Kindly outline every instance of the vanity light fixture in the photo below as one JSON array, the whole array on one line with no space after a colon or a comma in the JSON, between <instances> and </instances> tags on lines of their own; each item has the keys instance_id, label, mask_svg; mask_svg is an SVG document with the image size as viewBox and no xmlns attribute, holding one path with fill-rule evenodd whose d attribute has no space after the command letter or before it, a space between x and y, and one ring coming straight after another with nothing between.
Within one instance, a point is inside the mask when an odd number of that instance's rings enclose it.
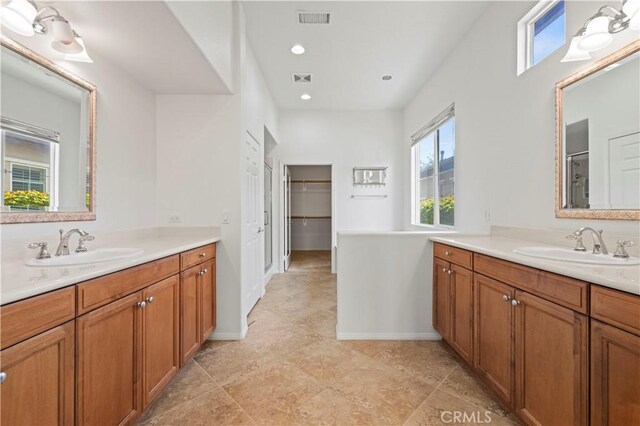
<instances>
[{"instance_id":1,"label":"vanity light fixture","mask_svg":"<svg viewBox=\"0 0 640 426\"><path fill-rule=\"evenodd\" d=\"M293 46L290 49L292 53L296 55L300 55L304 53L305 52L305 48L301 45L299 44L297 44Z\"/></svg>"},{"instance_id":2,"label":"vanity light fixture","mask_svg":"<svg viewBox=\"0 0 640 426\"><path fill-rule=\"evenodd\" d=\"M78 62L93 63L93 61L88 54L83 40L81 36L74 31L75 41L82 47L82 51L80 53L72 54L65 54L64 60Z\"/></svg>"},{"instance_id":3,"label":"vanity light fixture","mask_svg":"<svg viewBox=\"0 0 640 426\"><path fill-rule=\"evenodd\" d=\"M34 1L22 0L12 0L8 5L0 8L0 21L9 29L21 35L28 36L32 36L37 33L43 35L51 31L54 39L51 46L54 50L65 54L65 59L71 55L77 55L82 56L85 62L92 62L86 53L84 44L74 31L69 23L54 7L46 6L39 10ZM68 60L80 60L70 58Z\"/></svg>"},{"instance_id":4,"label":"vanity light fixture","mask_svg":"<svg viewBox=\"0 0 640 426\"><path fill-rule=\"evenodd\" d=\"M301 95L301 99L307 101L305 100L309 100L311 99L311 95L307 93L304 93Z\"/></svg>"},{"instance_id":5,"label":"vanity light fixture","mask_svg":"<svg viewBox=\"0 0 640 426\"><path fill-rule=\"evenodd\" d=\"M640 29L640 0L622 0L622 6L619 10L609 5L602 6L594 15L590 17L574 36L571 41L569 49L561 62L567 62L585 60L591 59L591 52L607 47L613 40L613 34L620 32L628 28L635 30Z\"/></svg>"}]
</instances>

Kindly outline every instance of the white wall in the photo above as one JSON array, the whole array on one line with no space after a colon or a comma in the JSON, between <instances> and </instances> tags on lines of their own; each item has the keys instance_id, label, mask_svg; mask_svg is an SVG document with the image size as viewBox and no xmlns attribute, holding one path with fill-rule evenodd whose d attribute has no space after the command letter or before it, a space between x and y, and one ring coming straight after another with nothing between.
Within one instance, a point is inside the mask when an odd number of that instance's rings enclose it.
<instances>
[{"instance_id":1,"label":"white wall","mask_svg":"<svg viewBox=\"0 0 640 426\"><path fill-rule=\"evenodd\" d=\"M58 63L64 68L97 86L97 130L96 221L20 224L2 224L2 239L27 238L37 236L57 235L57 229L79 227L91 232L100 232L112 230L151 227L155 226L156 196L156 146L155 95L141 86L116 66L92 51L93 64L72 63L58 60L50 48L39 52L32 39L20 38L19 42Z\"/></svg>"},{"instance_id":2,"label":"white wall","mask_svg":"<svg viewBox=\"0 0 640 426\"><path fill-rule=\"evenodd\" d=\"M452 102L456 104L456 230L487 233L491 224L528 227L572 229L588 224L604 228L605 232L638 235L638 221L599 221L556 219L554 214L555 180L555 106L554 87L556 82L587 66L592 62L560 63L567 47L559 50L520 76L516 78L516 24L536 3L511 1L493 4L404 110L404 138L401 143L403 157L405 198L403 219L406 229L410 229L410 162L409 137ZM595 2L567 2L567 33L571 36L600 5ZM639 33L628 30L617 35L613 44L598 54L598 59L631 42ZM490 221L485 220L485 210L490 210Z\"/></svg>"},{"instance_id":3,"label":"white wall","mask_svg":"<svg viewBox=\"0 0 640 426\"><path fill-rule=\"evenodd\" d=\"M439 339L439 335L432 326L432 303L433 245L428 242L429 235L437 235L438 231L429 233L391 232L368 233L350 232L338 232L337 321L337 339L354 340Z\"/></svg>"},{"instance_id":4,"label":"white wall","mask_svg":"<svg viewBox=\"0 0 640 426\"><path fill-rule=\"evenodd\" d=\"M246 319L241 310L242 293L248 275L243 253L241 220L242 216L242 147L248 131L263 145L264 127L268 127L272 134L277 134L277 110L246 39L244 15L240 4L234 3L233 60L232 78L236 93L232 95L165 95L157 97L158 169L158 204L157 221L163 225L168 225L169 216L180 216L181 224L175 226L209 225L220 226L221 240L217 249L217 290L218 310L217 327L213 339L240 339L247 328ZM222 210L228 211L229 224L222 224Z\"/></svg>"},{"instance_id":5,"label":"white wall","mask_svg":"<svg viewBox=\"0 0 640 426\"><path fill-rule=\"evenodd\" d=\"M361 111L285 110L280 112L279 129L279 144L271 153L277 164L288 164L293 165L316 164L333 165L334 207L333 229L334 233L332 245L336 244L335 230L397 230L402 228L402 160L398 146L402 138L402 116L400 111ZM387 186L383 188L355 188L352 184L352 169L357 166L388 166ZM388 194L388 199L351 199L351 194ZM274 193L274 217L280 217L280 189L278 185ZM279 248L275 254L281 254ZM273 171L280 175L281 171Z\"/></svg>"}]
</instances>

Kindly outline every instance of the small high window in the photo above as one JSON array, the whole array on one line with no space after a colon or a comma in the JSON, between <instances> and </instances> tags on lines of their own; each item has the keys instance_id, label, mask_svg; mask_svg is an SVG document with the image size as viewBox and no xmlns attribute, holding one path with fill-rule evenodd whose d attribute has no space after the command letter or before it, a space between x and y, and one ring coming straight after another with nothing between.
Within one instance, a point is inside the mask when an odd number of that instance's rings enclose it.
<instances>
[{"instance_id":1,"label":"small high window","mask_svg":"<svg viewBox=\"0 0 640 426\"><path fill-rule=\"evenodd\" d=\"M518 75L537 64L545 58L560 48L565 44L566 35L565 0L542 0L524 17L518 22Z\"/></svg>"}]
</instances>

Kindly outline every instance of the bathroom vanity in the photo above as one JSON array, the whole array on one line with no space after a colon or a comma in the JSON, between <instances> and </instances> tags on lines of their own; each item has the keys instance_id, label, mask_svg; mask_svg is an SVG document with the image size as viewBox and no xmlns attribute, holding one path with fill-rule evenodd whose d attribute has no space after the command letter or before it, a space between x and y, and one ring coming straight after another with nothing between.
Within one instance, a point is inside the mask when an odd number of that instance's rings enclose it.
<instances>
[{"instance_id":1,"label":"bathroom vanity","mask_svg":"<svg viewBox=\"0 0 640 426\"><path fill-rule=\"evenodd\" d=\"M2 376L1 424L133 424L148 404L157 396L214 330L216 325L216 239L173 238L146 239L147 248L155 245L156 250L145 250L147 256L133 261L134 267L125 262L110 265L70 268L66 279L58 268L50 268L52 278L23 283L37 293L39 289L58 288L5 304L0 308ZM25 265L13 265L20 270L15 276L35 273ZM9 284L2 300L18 297ZM87 273L97 276L90 279L68 284Z\"/></svg>"},{"instance_id":2,"label":"bathroom vanity","mask_svg":"<svg viewBox=\"0 0 640 426\"><path fill-rule=\"evenodd\" d=\"M640 424L640 286L637 266L622 267L573 265L565 266L556 261L546 262L544 270L526 264L536 264L512 253L516 240L487 237L434 238L433 323L443 338L509 408L526 424L556 424L560 418L567 425ZM548 270L557 268L566 272L562 275ZM589 276L596 280L598 285L585 279Z\"/></svg>"}]
</instances>

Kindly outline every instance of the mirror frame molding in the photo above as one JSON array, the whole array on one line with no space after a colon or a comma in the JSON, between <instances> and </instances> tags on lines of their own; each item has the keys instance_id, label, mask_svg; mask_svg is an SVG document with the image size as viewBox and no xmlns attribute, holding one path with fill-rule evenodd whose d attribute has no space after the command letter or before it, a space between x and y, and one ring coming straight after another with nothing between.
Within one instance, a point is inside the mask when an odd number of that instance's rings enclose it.
<instances>
[{"instance_id":1,"label":"mirror frame molding","mask_svg":"<svg viewBox=\"0 0 640 426\"><path fill-rule=\"evenodd\" d=\"M603 58L586 68L556 83L555 92L555 101L556 109L555 113L556 123L556 138L555 142L556 148L555 187L556 191L555 204L555 218L623 220L640 220L640 210L608 210L604 209L600 210L580 209L563 209L563 172L564 162L562 157L563 121L563 90L570 85L587 77L626 57L634 54L640 51L640 40L636 40L630 44Z\"/></svg>"},{"instance_id":2,"label":"mirror frame molding","mask_svg":"<svg viewBox=\"0 0 640 426\"><path fill-rule=\"evenodd\" d=\"M89 91L89 164L91 172L90 179L90 203L89 210L85 212L46 212L20 213L0 212L0 223L4 224L72 221L89 221L96 220L96 117L97 89L95 85L74 75L55 63L24 46L4 36L0 36L0 45L36 63L54 73Z\"/></svg>"}]
</instances>

